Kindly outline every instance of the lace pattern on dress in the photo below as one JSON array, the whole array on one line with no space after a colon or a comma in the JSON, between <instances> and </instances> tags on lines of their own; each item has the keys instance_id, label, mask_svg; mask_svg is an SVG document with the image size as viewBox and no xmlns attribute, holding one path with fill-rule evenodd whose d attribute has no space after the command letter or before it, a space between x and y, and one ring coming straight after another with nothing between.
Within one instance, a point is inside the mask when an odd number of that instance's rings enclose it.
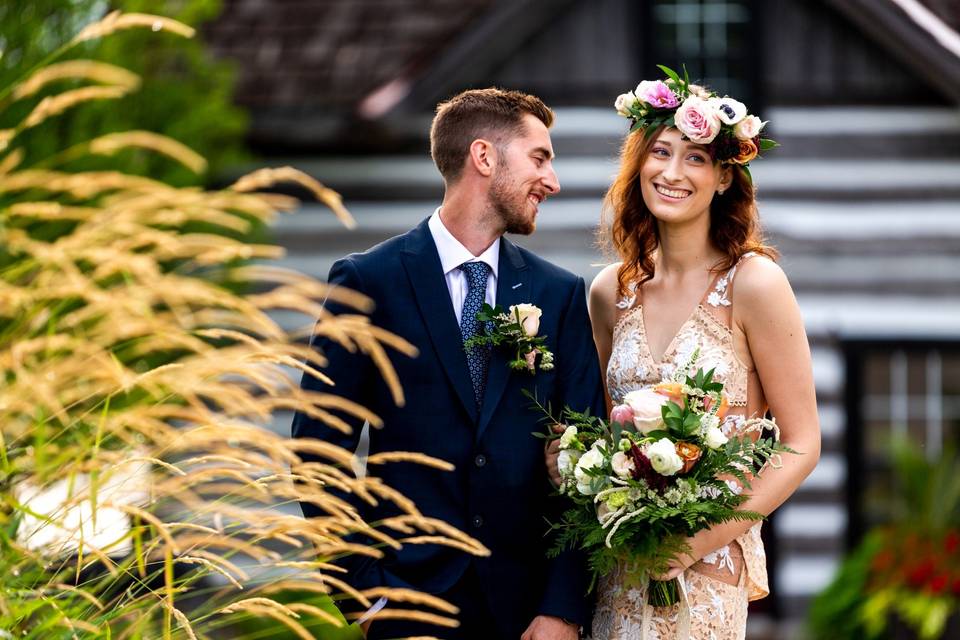
<instances>
[{"instance_id":1,"label":"lace pattern on dress","mask_svg":"<svg viewBox=\"0 0 960 640\"><path fill-rule=\"evenodd\" d=\"M658 383L690 358L697 346L701 348L696 366L715 369L716 378L723 383L732 407L721 426L728 435L738 429L746 418L749 372L734 352L733 332L709 307L730 309L729 294L736 266L721 277L681 327L659 362L650 353L644 324L642 300L637 304L638 292L618 302L617 307L624 310L613 331L611 357L606 371L608 390L614 403L619 403L629 391ZM761 526L758 522L732 543L709 554L684 573L689 619L689 638L697 640L741 640L745 634L748 601L764 597L768 592L766 558L760 535ZM646 605L646 583L636 585L622 566L600 580L592 633L593 640L655 640L678 639L686 624L679 605L669 608L654 608ZM726 578L739 575L737 584L728 584ZM734 481L735 490L743 490Z\"/></svg>"}]
</instances>

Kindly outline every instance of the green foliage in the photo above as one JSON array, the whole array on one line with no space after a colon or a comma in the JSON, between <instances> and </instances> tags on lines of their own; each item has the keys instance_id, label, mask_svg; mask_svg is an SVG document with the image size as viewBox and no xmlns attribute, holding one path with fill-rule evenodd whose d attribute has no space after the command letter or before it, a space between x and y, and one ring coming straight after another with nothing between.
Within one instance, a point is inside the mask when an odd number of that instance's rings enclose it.
<instances>
[{"instance_id":1,"label":"green foliage","mask_svg":"<svg viewBox=\"0 0 960 640\"><path fill-rule=\"evenodd\" d=\"M207 159L211 177L246 157L241 141L247 125L247 116L231 103L235 73L227 63L211 59L200 38L186 39L169 34L137 30L117 33L110 38L83 43L58 60L75 58L92 59L124 67L142 77L142 88L118 100L102 100L82 104L22 134L21 146L27 151L23 166L27 166L104 133L141 129L161 133L192 148ZM216 17L221 9L221 0L118 0L108 3L98 0L35 0L0 4L0 86L6 87L42 62L85 25L101 17L109 9L165 15L196 27ZM144 175L178 186L202 184L204 177L163 156L130 148L110 157L84 155L56 168L70 170L119 169L129 174ZM23 104L15 104L3 113L0 129L19 121L43 96L37 96ZM61 81L50 88L56 92L78 84L74 81Z\"/></svg>"},{"instance_id":2,"label":"green foliage","mask_svg":"<svg viewBox=\"0 0 960 640\"><path fill-rule=\"evenodd\" d=\"M898 441L891 447L895 492L890 498L892 520L872 530L845 559L831 583L814 601L809 612L808 624L813 638L827 640L899 638L892 626L901 625L924 640L944 637L949 618L960 611L960 460L954 450L948 448L937 460L928 460L924 452L906 441Z\"/></svg>"}]
</instances>

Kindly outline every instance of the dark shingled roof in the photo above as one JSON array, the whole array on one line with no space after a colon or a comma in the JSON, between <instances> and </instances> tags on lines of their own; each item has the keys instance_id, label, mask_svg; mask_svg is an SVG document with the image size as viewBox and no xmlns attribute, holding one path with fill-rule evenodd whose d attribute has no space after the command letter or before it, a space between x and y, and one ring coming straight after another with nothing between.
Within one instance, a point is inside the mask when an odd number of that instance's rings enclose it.
<instances>
[{"instance_id":1,"label":"dark shingled roof","mask_svg":"<svg viewBox=\"0 0 960 640\"><path fill-rule=\"evenodd\" d=\"M488 0L225 0L222 15L204 29L205 37L215 54L235 61L239 69L237 102L250 107L290 108L319 107L340 112L350 112L368 95L398 77L413 76L465 29L478 14L495 2Z\"/></svg>"}]
</instances>

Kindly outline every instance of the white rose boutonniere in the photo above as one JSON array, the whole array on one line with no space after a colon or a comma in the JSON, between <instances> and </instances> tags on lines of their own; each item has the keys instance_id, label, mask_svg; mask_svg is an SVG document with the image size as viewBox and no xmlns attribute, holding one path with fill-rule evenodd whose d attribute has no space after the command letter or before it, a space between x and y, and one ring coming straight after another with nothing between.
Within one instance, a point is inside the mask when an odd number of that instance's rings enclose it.
<instances>
[{"instance_id":1,"label":"white rose boutonniere","mask_svg":"<svg viewBox=\"0 0 960 640\"><path fill-rule=\"evenodd\" d=\"M546 346L546 336L539 335L542 310L535 305L528 303L512 305L505 312L500 306L493 307L485 303L477 314L477 318L484 328L484 334L471 338L464 343L465 349L488 345L499 346L504 345L515 351L515 358L508 363L512 369L524 370L533 375L539 366L539 370L548 371L554 368L554 356Z\"/></svg>"},{"instance_id":2,"label":"white rose boutonniere","mask_svg":"<svg viewBox=\"0 0 960 640\"><path fill-rule=\"evenodd\" d=\"M539 331L540 319L542 315L542 310L536 306L528 303L510 306L508 314L511 318L516 318L523 330L524 334L528 337L535 337Z\"/></svg>"}]
</instances>

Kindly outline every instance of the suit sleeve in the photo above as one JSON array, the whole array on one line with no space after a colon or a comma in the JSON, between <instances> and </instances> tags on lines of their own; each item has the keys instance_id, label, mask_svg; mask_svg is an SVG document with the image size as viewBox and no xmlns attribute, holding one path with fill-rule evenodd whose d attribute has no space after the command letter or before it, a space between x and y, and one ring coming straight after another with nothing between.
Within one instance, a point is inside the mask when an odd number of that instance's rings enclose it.
<instances>
[{"instance_id":1,"label":"suit sleeve","mask_svg":"<svg viewBox=\"0 0 960 640\"><path fill-rule=\"evenodd\" d=\"M585 284L582 278L578 278L568 302L558 337L556 358L557 374L556 394L553 398L554 407L568 406L577 411L589 410L592 415L603 415L605 408L600 368L586 306ZM589 578L585 554L569 550L548 562L546 586L539 613L563 618L585 627L589 624L591 601L587 594ZM547 518L557 522L566 506L558 495L547 498Z\"/></svg>"},{"instance_id":2,"label":"suit sleeve","mask_svg":"<svg viewBox=\"0 0 960 640\"><path fill-rule=\"evenodd\" d=\"M368 382L373 372L373 366L368 357L358 352L352 352L325 336L315 335L311 340L311 347L321 352L328 360L325 371L334 382L332 386L305 372L301 381L301 388L305 390L335 394L369 407L369 398L365 395L371 386ZM352 452L356 450L363 422L355 417L337 411L337 415L351 426L351 432L346 434L329 426L324 422L299 411L294 416L291 431L293 438L309 438L323 440ZM355 264L349 257L335 263L331 269L328 280L329 284L365 293L362 280ZM350 308L328 300L324 308L334 314L357 312ZM323 513L315 505L305 502L300 502L304 515L309 518ZM320 460L305 454L303 458L305 462ZM349 500L352 496L340 496Z\"/></svg>"}]
</instances>

